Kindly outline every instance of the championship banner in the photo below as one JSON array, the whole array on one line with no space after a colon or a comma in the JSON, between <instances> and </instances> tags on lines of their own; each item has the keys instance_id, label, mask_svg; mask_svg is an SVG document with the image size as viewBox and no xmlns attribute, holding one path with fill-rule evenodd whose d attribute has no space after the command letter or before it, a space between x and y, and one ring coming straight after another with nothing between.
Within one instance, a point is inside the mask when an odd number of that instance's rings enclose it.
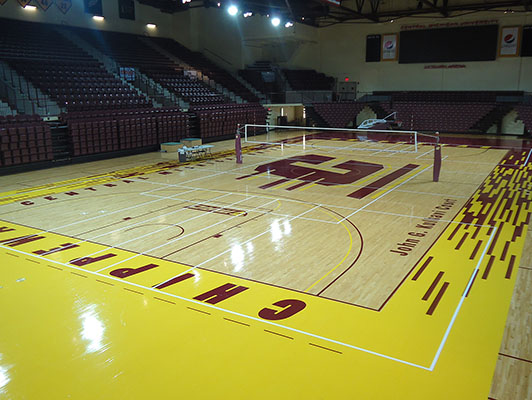
<instances>
[{"instance_id":1,"label":"championship banner","mask_svg":"<svg viewBox=\"0 0 532 400\"><path fill-rule=\"evenodd\" d=\"M65 14L69 11L72 6L72 0L55 0L55 4L60 11L64 14Z\"/></svg>"},{"instance_id":2,"label":"championship banner","mask_svg":"<svg viewBox=\"0 0 532 400\"><path fill-rule=\"evenodd\" d=\"M8 0L0 0L0 6L5 4L7 1Z\"/></svg>"},{"instance_id":3,"label":"championship banner","mask_svg":"<svg viewBox=\"0 0 532 400\"><path fill-rule=\"evenodd\" d=\"M54 0L35 0L37 4L41 7L43 11L47 11L49 7L53 4Z\"/></svg>"},{"instance_id":4,"label":"championship banner","mask_svg":"<svg viewBox=\"0 0 532 400\"><path fill-rule=\"evenodd\" d=\"M32 1L30 0L18 0L18 3L23 7L24 7L30 3Z\"/></svg>"},{"instance_id":5,"label":"championship banner","mask_svg":"<svg viewBox=\"0 0 532 400\"><path fill-rule=\"evenodd\" d=\"M382 36L382 61L396 61L398 58L398 53L397 49L398 41L398 34L386 34Z\"/></svg>"},{"instance_id":6,"label":"championship banner","mask_svg":"<svg viewBox=\"0 0 532 400\"><path fill-rule=\"evenodd\" d=\"M502 27L500 32L499 45L499 57L514 57L518 56L521 39L521 26L509 26L507 27Z\"/></svg>"}]
</instances>

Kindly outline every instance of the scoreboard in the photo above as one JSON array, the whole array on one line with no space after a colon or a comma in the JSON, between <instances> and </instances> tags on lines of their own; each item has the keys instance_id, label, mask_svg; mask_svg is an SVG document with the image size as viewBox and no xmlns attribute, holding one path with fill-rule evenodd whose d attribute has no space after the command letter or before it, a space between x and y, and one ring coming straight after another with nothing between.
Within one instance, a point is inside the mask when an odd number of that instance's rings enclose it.
<instances>
[{"instance_id":1,"label":"scoreboard","mask_svg":"<svg viewBox=\"0 0 532 400\"><path fill-rule=\"evenodd\" d=\"M399 49L399 63L423 63L446 62L485 61L496 60L499 25L486 25L484 26L472 26L452 28L428 29L405 31L400 32Z\"/></svg>"}]
</instances>

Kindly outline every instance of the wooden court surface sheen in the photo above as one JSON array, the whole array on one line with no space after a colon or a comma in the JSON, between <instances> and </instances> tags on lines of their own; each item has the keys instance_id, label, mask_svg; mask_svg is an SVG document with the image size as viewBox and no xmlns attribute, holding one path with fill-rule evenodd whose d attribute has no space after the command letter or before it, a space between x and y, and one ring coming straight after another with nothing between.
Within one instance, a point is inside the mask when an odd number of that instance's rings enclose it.
<instances>
[{"instance_id":1,"label":"wooden court surface sheen","mask_svg":"<svg viewBox=\"0 0 532 400\"><path fill-rule=\"evenodd\" d=\"M0 340L3 349L0 360L5 383L0 389L10 398L93 398L103 391L108 398L174 398L234 397L239 398L481 399L528 398L531 384L515 379L515 374L530 376L530 351L526 323L521 322L530 288L530 252L531 174L530 151L483 146L444 146L440 182L432 182L433 146L421 146L418 152L406 154L388 151L411 148L405 143L368 142L354 139L310 137L305 142L289 141L279 144L247 146L242 165L235 164L234 155L223 144L214 158L181 165L175 161L151 162L156 156L119 169L106 169L111 163L91 164L93 175L64 170L66 179L53 179L21 189L19 176L4 177L0 201L0 260L2 266L0 303L7 312ZM510 313L511 332L504 330L514 286L518 287Z\"/></svg>"}]
</instances>

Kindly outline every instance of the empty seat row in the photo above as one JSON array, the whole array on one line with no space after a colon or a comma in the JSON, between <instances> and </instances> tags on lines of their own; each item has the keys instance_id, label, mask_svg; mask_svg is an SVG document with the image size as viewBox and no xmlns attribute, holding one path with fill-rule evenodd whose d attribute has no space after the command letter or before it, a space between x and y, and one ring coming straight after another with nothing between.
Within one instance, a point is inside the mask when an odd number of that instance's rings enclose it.
<instances>
[{"instance_id":1,"label":"empty seat row","mask_svg":"<svg viewBox=\"0 0 532 400\"><path fill-rule=\"evenodd\" d=\"M51 160L53 159L53 153L51 133L49 126L35 116L23 116L27 118L18 115L10 118L0 118L0 166L9 166Z\"/></svg>"},{"instance_id":2,"label":"empty seat row","mask_svg":"<svg viewBox=\"0 0 532 400\"><path fill-rule=\"evenodd\" d=\"M339 102L340 103L314 103L313 106L315 112L325 121L328 126L336 128L345 128L350 122L355 121L358 114L366 105L365 103L351 102L347 102L343 103Z\"/></svg>"},{"instance_id":3,"label":"empty seat row","mask_svg":"<svg viewBox=\"0 0 532 400\"><path fill-rule=\"evenodd\" d=\"M157 145L164 142L177 141L189 135L189 116L175 108L166 108L164 109L157 109L113 111L98 111L93 113L83 112L67 114L60 116L67 124L72 140L72 155L77 156L114 151L148 147Z\"/></svg>"}]
</instances>

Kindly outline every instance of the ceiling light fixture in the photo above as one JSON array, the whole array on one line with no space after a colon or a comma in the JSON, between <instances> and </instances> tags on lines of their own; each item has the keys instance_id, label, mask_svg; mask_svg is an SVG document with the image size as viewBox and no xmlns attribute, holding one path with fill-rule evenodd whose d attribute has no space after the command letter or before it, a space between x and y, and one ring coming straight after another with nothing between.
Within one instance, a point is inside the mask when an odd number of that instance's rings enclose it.
<instances>
[{"instance_id":1,"label":"ceiling light fixture","mask_svg":"<svg viewBox=\"0 0 532 400\"><path fill-rule=\"evenodd\" d=\"M238 12L239 11L236 5L230 5L227 10L228 12L231 16L235 16Z\"/></svg>"}]
</instances>

